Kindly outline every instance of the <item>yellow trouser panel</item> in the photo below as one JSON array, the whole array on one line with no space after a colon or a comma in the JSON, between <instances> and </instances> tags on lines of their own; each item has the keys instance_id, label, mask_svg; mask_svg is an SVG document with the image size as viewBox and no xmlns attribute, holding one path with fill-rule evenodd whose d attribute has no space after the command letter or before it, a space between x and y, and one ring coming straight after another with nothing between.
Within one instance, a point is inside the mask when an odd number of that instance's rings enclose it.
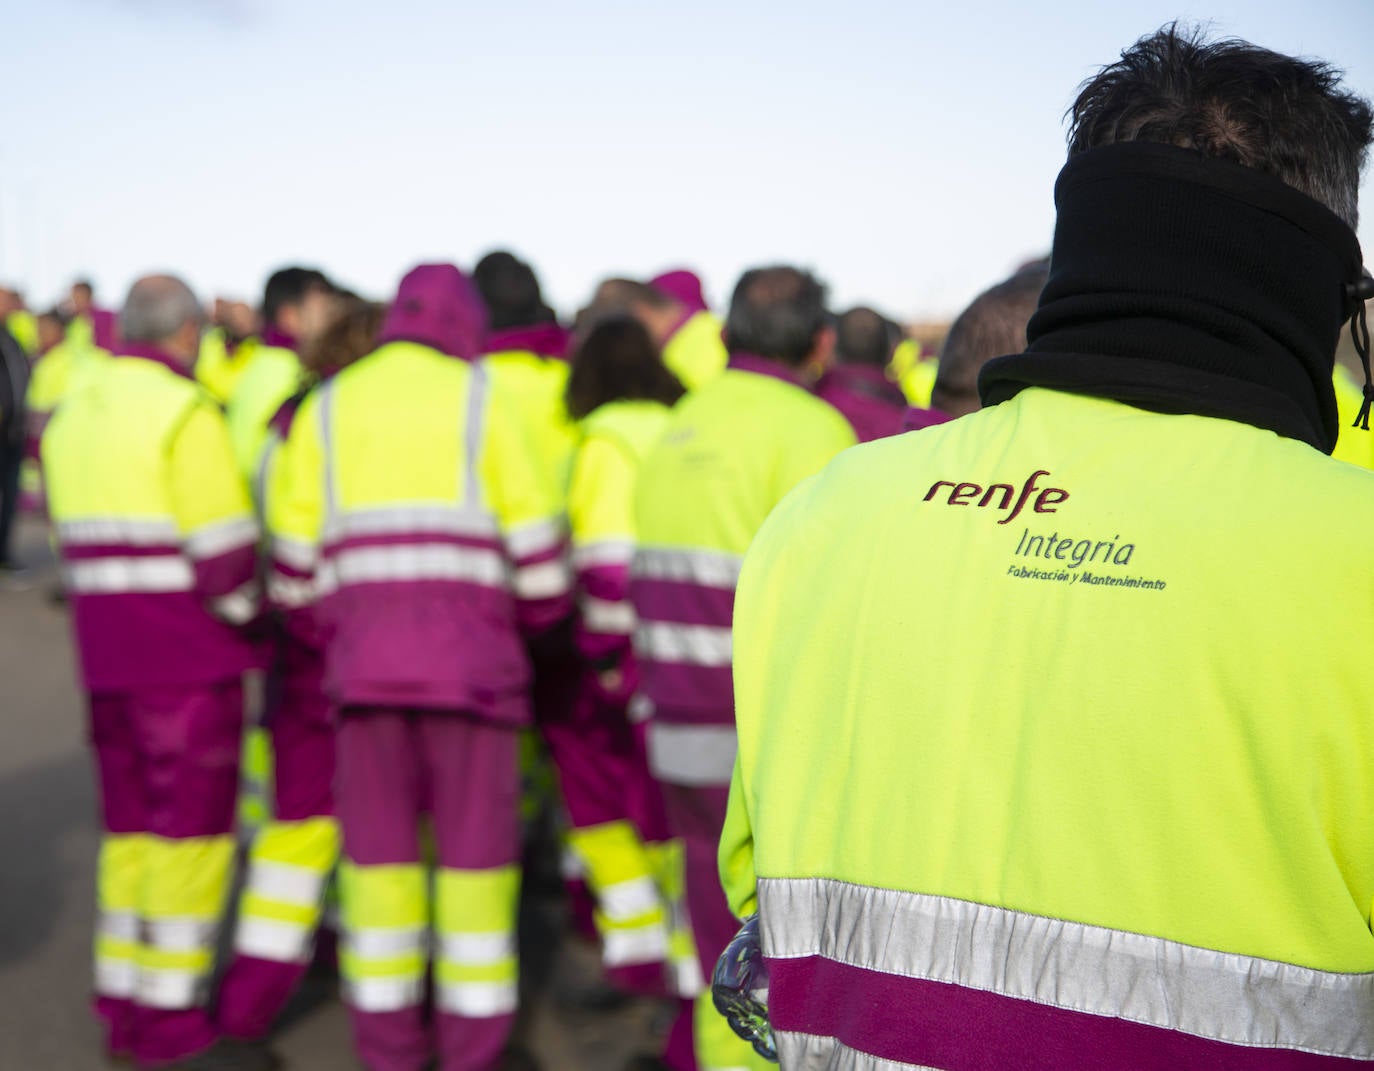
<instances>
[{"instance_id":1,"label":"yellow trouser panel","mask_svg":"<svg viewBox=\"0 0 1374 1071\"><path fill-rule=\"evenodd\" d=\"M236 936L236 950L242 954L280 962L306 962L313 948L313 939L320 922L328 879L338 860L340 837L337 821L329 817L318 817L295 822L269 822L254 838L247 880L243 890Z\"/></svg>"},{"instance_id":2,"label":"yellow trouser panel","mask_svg":"<svg viewBox=\"0 0 1374 1071\"><path fill-rule=\"evenodd\" d=\"M143 834L107 834L102 839L98 863L97 886L98 912L95 941L95 988L98 995L121 998L133 997L137 987L137 970L140 928L139 900L148 838Z\"/></svg>"},{"instance_id":3,"label":"yellow trouser panel","mask_svg":"<svg viewBox=\"0 0 1374 1071\"><path fill-rule=\"evenodd\" d=\"M146 836L139 902L142 916L143 938L138 955L138 1000L149 1007L176 1009L194 1006L201 998L213 964L217 932L228 895L235 850L233 837L226 835L174 839Z\"/></svg>"},{"instance_id":4,"label":"yellow trouser panel","mask_svg":"<svg viewBox=\"0 0 1374 1071\"><path fill-rule=\"evenodd\" d=\"M245 839L253 837L255 833L270 821L273 813L273 756L270 732L262 727L254 726L246 731L243 740L240 770L240 785L238 809L239 835Z\"/></svg>"},{"instance_id":5,"label":"yellow trouser panel","mask_svg":"<svg viewBox=\"0 0 1374 1071\"><path fill-rule=\"evenodd\" d=\"M663 961L668 957L667 913L655 879L653 862L632 824L625 819L568 831L568 842L585 863L588 881L597 899L596 924L602 938L604 961L610 966Z\"/></svg>"},{"instance_id":6,"label":"yellow trouser panel","mask_svg":"<svg viewBox=\"0 0 1374 1071\"><path fill-rule=\"evenodd\" d=\"M443 1012L470 1017L486 1017L512 1013L516 1008L518 972L515 941L515 930L521 871L515 865L484 870L438 869L436 877L436 935L438 944L435 971L435 1001Z\"/></svg>"},{"instance_id":7,"label":"yellow trouser panel","mask_svg":"<svg viewBox=\"0 0 1374 1071\"><path fill-rule=\"evenodd\" d=\"M645 848L668 912L668 960L675 990L678 996L688 999L698 997L707 987L702 975L685 903L685 854L682 842L676 838L662 842L646 844Z\"/></svg>"},{"instance_id":8,"label":"yellow trouser panel","mask_svg":"<svg viewBox=\"0 0 1374 1071\"><path fill-rule=\"evenodd\" d=\"M429 903L426 869L420 864L362 866L344 860L339 869L344 942L339 959L349 1004L363 1012L383 1012L414 1006L422 1001L427 955Z\"/></svg>"}]
</instances>

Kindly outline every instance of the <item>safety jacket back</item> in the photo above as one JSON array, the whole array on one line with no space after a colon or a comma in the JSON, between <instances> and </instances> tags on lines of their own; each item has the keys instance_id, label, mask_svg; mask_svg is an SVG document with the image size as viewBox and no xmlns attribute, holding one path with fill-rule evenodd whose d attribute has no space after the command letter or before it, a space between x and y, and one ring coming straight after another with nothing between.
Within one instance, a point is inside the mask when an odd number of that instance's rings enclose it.
<instances>
[{"instance_id":1,"label":"safety jacket back","mask_svg":"<svg viewBox=\"0 0 1374 1071\"><path fill-rule=\"evenodd\" d=\"M664 434L642 466L635 494L635 521L639 539L632 567L631 596L638 620L634 640L644 696L652 705L656 726L650 735L650 758L656 774L675 783L727 784L734 751L730 665L732 608L740 561L760 526L785 493L855 441L853 430L836 410L808 393L780 363L746 355L733 355L729 370L677 403Z\"/></svg>"},{"instance_id":2,"label":"safety jacket back","mask_svg":"<svg viewBox=\"0 0 1374 1071\"><path fill-rule=\"evenodd\" d=\"M671 410L660 402L644 400L620 400L601 405L581 422L582 439L574 457L568 495L568 515L577 583L579 616L578 647L590 661L622 660L628 655L635 619L629 595L629 572L636 542L633 508L635 486L645 457L663 435Z\"/></svg>"},{"instance_id":3,"label":"safety jacket back","mask_svg":"<svg viewBox=\"0 0 1374 1071\"><path fill-rule=\"evenodd\" d=\"M215 327L204 334L194 370L195 378L224 405L231 398L241 377L251 363L259 344L257 338L246 338L231 348L222 328Z\"/></svg>"},{"instance_id":4,"label":"safety jacket back","mask_svg":"<svg viewBox=\"0 0 1374 1071\"><path fill-rule=\"evenodd\" d=\"M239 629L257 613L255 571L257 528L245 488L234 465L227 430L218 406L184 371L152 349L129 346L136 354L103 359L68 391L42 436L41 451L49 507L63 566L85 687L92 692L126 691L152 685L216 682L236 677L255 662L255 649Z\"/></svg>"},{"instance_id":5,"label":"safety jacket back","mask_svg":"<svg viewBox=\"0 0 1374 1071\"><path fill-rule=\"evenodd\" d=\"M225 407L236 458L245 479L251 479L258 467L263 449L267 441L270 421L281 405L300 388L303 372L299 359L294 351L283 346L263 345L256 346L249 362L238 378L233 391Z\"/></svg>"},{"instance_id":6,"label":"safety jacket back","mask_svg":"<svg viewBox=\"0 0 1374 1071\"><path fill-rule=\"evenodd\" d=\"M571 595L558 496L530 446L511 399L492 387L485 369L416 343L393 341L348 367L307 394L272 465L280 490L268 496L275 597L283 606L313 604L326 650L326 688L336 703L453 709L508 722L525 720L528 668L520 634L549 628L568 614Z\"/></svg>"},{"instance_id":7,"label":"safety jacket back","mask_svg":"<svg viewBox=\"0 0 1374 1071\"><path fill-rule=\"evenodd\" d=\"M526 348L503 348L487 353L482 359L496 391L517 400L518 415L527 428L537 458L547 471L552 485L561 493L567 485L572 453L577 441L576 427L567 415L564 399L569 375L569 365L565 360L540 354Z\"/></svg>"},{"instance_id":8,"label":"safety jacket back","mask_svg":"<svg viewBox=\"0 0 1374 1071\"><path fill-rule=\"evenodd\" d=\"M1374 476L1295 441L1228 420L1147 412L1104 400L1028 388L1009 401L950 423L848 452L774 512L743 567L735 625L739 757L721 852L722 875L734 910L761 910L773 1022L792 1066L974 1066L1300 1068L1374 1059L1374 718L1367 650L1374 631L1374 573L1367 547L1374 520Z\"/></svg>"},{"instance_id":9,"label":"safety jacket back","mask_svg":"<svg viewBox=\"0 0 1374 1071\"><path fill-rule=\"evenodd\" d=\"M711 311L703 310L692 313L665 341L662 348L663 362L677 377L688 390L694 390L718 376L727 366L728 354L721 335L722 323Z\"/></svg>"}]
</instances>

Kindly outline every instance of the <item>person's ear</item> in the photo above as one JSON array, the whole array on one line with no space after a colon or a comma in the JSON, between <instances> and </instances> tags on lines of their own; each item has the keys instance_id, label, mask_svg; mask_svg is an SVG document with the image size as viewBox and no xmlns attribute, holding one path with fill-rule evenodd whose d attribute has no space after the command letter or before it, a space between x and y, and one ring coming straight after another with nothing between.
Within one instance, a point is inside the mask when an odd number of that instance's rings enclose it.
<instances>
[{"instance_id":1,"label":"person's ear","mask_svg":"<svg viewBox=\"0 0 1374 1071\"><path fill-rule=\"evenodd\" d=\"M836 338L836 332L833 326L827 325L820 328L814 337L811 350L802 366L803 375L809 382L814 382L821 377L833 361Z\"/></svg>"}]
</instances>

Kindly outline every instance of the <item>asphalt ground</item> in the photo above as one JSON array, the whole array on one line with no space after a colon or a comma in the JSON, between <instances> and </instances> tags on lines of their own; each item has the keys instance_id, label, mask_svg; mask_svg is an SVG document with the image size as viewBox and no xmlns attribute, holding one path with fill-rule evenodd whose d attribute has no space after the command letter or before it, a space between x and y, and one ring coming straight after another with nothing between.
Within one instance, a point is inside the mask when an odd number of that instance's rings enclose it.
<instances>
[{"instance_id":1,"label":"asphalt ground","mask_svg":"<svg viewBox=\"0 0 1374 1071\"><path fill-rule=\"evenodd\" d=\"M90 1012L91 950L98 826L84 705L76 686L66 613L49 595L57 582L43 527L28 518L21 523L16 541L20 559L34 567L22 590L0 588L0 876L0 1071L106 1071L101 1035ZM610 1012L575 1009L565 997L597 977L594 950L566 934L566 904L546 880L543 892L527 896L522 915L523 1005L518 1037L548 1071L615 1071L637 1052L652 1051L664 1014L661 1006L636 1001ZM346 1021L332 977L312 975L272 1040L288 1071L347 1071L360 1066L353 1055Z\"/></svg>"}]
</instances>

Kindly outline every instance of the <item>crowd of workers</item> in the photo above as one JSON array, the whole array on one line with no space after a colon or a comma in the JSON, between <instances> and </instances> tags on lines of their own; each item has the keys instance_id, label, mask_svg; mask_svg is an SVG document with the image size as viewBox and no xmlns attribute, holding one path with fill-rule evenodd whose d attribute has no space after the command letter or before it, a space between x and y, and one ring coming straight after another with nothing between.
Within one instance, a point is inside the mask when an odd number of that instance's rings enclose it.
<instances>
[{"instance_id":1,"label":"crowd of workers","mask_svg":"<svg viewBox=\"0 0 1374 1071\"><path fill-rule=\"evenodd\" d=\"M711 1005L706 982L746 916L760 914L773 1044L788 1067L1295 1067L1371 1058L1371 865L1367 850L1367 689L1329 655L1315 684L1293 652L1355 650L1334 605L1343 590L1368 603L1367 566L1351 586L1339 568L1361 556L1370 480L1368 334L1354 333L1366 387L1336 355L1338 332L1367 299L1350 204L1298 170L1271 172L1198 134L1152 136L1130 105L1166 87L1215 121L1228 85L1260 86L1344 129L1343 158L1363 158L1371 113L1323 68L1233 42L1211 45L1172 28L1140 42L1078 99L1072 159L1060 177L1055 251L980 295L953 324L936 359L868 307L833 316L815 276L787 265L746 271L718 319L691 271L603 282L567 329L555 317L530 266L508 252L410 270L385 305L360 300L306 267L274 272L259 307L217 302L210 331L197 297L176 277L139 279L115 318L74 287L69 309L29 320L8 294L6 479L42 504L59 547L95 747L103 815L94 989L110 1052L149 1067L272 1067L267 1036L314 957L330 896L338 895L339 972L359 1060L372 1071L525 1066L510 1041L519 998L515 933L532 740L555 770L565 843L585 873L608 982L677 1008L663 1047L636 1066L727 1071L763 1061ZM1303 518L1321 513L1330 552L1291 583L1279 574ZM241 758L266 803L252 827L234 906ZM217 933L232 919L232 956L216 967Z\"/></svg>"}]
</instances>

